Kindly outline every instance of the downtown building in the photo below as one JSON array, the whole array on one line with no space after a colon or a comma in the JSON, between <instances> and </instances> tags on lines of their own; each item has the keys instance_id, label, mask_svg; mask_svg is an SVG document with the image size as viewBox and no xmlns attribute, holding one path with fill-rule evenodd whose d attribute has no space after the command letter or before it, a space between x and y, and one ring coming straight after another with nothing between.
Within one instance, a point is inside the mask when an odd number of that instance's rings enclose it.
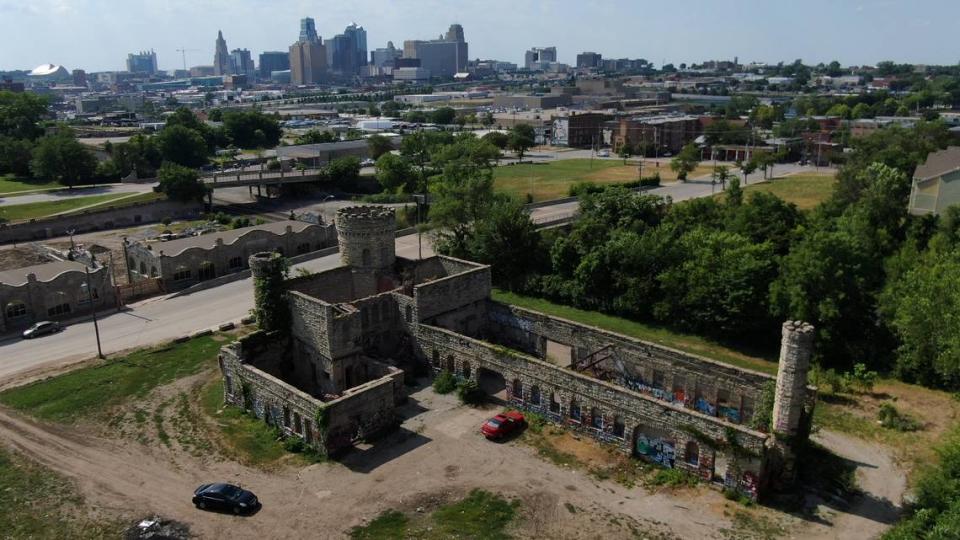
<instances>
[{"instance_id":1,"label":"downtown building","mask_svg":"<svg viewBox=\"0 0 960 540\"><path fill-rule=\"evenodd\" d=\"M289 52L277 51L265 51L259 55L259 75L262 80L270 80L272 72L277 72L290 70L290 57Z\"/></svg>"},{"instance_id":2,"label":"downtown building","mask_svg":"<svg viewBox=\"0 0 960 540\"><path fill-rule=\"evenodd\" d=\"M345 28L344 32L329 39L325 42L328 68L335 73L347 76L358 74L367 63L367 41L366 32L362 26L353 23Z\"/></svg>"},{"instance_id":3,"label":"downtown building","mask_svg":"<svg viewBox=\"0 0 960 540\"><path fill-rule=\"evenodd\" d=\"M428 72L430 77L451 78L457 73L466 72L468 65L468 45L465 41L463 27L458 24L452 24L445 35L441 36L436 40L423 41L419 40L408 40L404 42L403 53L403 59L416 59L420 61L420 67Z\"/></svg>"},{"instance_id":4,"label":"downtown building","mask_svg":"<svg viewBox=\"0 0 960 540\"><path fill-rule=\"evenodd\" d=\"M141 51L138 53L129 53L126 60L126 67L128 72L133 73L140 73L150 75L156 74L158 70L156 53L152 50L148 51Z\"/></svg>"},{"instance_id":5,"label":"downtown building","mask_svg":"<svg viewBox=\"0 0 960 540\"><path fill-rule=\"evenodd\" d=\"M215 53L213 66L214 70L214 75L221 76L233 73L231 67L231 59L224 37L223 39L222 31L218 31L218 36L215 45Z\"/></svg>"},{"instance_id":6,"label":"downtown building","mask_svg":"<svg viewBox=\"0 0 960 540\"><path fill-rule=\"evenodd\" d=\"M327 79L327 56L326 49L320 37L316 32L315 21L308 17L301 20L299 40L289 47L289 63L291 74L291 84L298 85L308 85L321 83Z\"/></svg>"}]
</instances>

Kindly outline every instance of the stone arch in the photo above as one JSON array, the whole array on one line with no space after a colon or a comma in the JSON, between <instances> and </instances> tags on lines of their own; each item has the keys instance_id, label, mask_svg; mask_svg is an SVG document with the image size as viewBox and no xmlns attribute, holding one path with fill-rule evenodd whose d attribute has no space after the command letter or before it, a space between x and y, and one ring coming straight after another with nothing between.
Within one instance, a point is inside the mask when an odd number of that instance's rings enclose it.
<instances>
[{"instance_id":1,"label":"stone arch","mask_svg":"<svg viewBox=\"0 0 960 540\"><path fill-rule=\"evenodd\" d=\"M539 386L534 385L531 387L529 400L532 405L541 405L541 392Z\"/></svg>"},{"instance_id":2,"label":"stone arch","mask_svg":"<svg viewBox=\"0 0 960 540\"><path fill-rule=\"evenodd\" d=\"M371 254L369 248L363 248L361 256L362 266L371 266L372 262L371 261Z\"/></svg>"},{"instance_id":3,"label":"stone arch","mask_svg":"<svg viewBox=\"0 0 960 540\"><path fill-rule=\"evenodd\" d=\"M688 441L685 446L684 460L687 464L695 467L699 466L700 458L700 449L698 444L694 441Z\"/></svg>"},{"instance_id":4,"label":"stone arch","mask_svg":"<svg viewBox=\"0 0 960 540\"><path fill-rule=\"evenodd\" d=\"M204 281L212 279L216 277L216 273L214 264L210 261L206 261L201 263L198 270L198 281Z\"/></svg>"},{"instance_id":5,"label":"stone arch","mask_svg":"<svg viewBox=\"0 0 960 540\"><path fill-rule=\"evenodd\" d=\"M146 275L146 265L144 261L139 262L139 273L142 275Z\"/></svg>"},{"instance_id":6,"label":"stone arch","mask_svg":"<svg viewBox=\"0 0 960 540\"><path fill-rule=\"evenodd\" d=\"M151 266L150 271L150 278L154 278L158 277L158 270L155 266Z\"/></svg>"},{"instance_id":7,"label":"stone arch","mask_svg":"<svg viewBox=\"0 0 960 540\"><path fill-rule=\"evenodd\" d=\"M571 420L578 423L582 422L582 412L580 404L578 400L574 397L570 399L569 412L569 416Z\"/></svg>"},{"instance_id":8,"label":"stone arch","mask_svg":"<svg viewBox=\"0 0 960 540\"><path fill-rule=\"evenodd\" d=\"M549 409L551 413L560 414L562 409L558 398L555 392L550 392L550 398Z\"/></svg>"},{"instance_id":9,"label":"stone arch","mask_svg":"<svg viewBox=\"0 0 960 540\"><path fill-rule=\"evenodd\" d=\"M614 416L613 423L613 428L612 433L614 436L622 439L625 435L625 424L623 418L618 415Z\"/></svg>"},{"instance_id":10,"label":"stone arch","mask_svg":"<svg viewBox=\"0 0 960 540\"><path fill-rule=\"evenodd\" d=\"M467 379L471 379L471 366L469 361L465 360L463 361L462 362L462 376Z\"/></svg>"},{"instance_id":11,"label":"stone arch","mask_svg":"<svg viewBox=\"0 0 960 540\"><path fill-rule=\"evenodd\" d=\"M590 420L592 427L601 430L604 428L604 424L603 413L599 408L595 407L591 407L590 412Z\"/></svg>"},{"instance_id":12,"label":"stone arch","mask_svg":"<svg viewBox=\"0 0 960 540\"><path fill-rule=\"evenodd\" d=\"M453 354L449 354L447 357L446 366L446 370L452 374L456 373L455 368L455 359Z\"/></svg>"},{"instance_id":13,"label":"stone arch","mask_svg":"<svg viewBox=\"0 0 960 540\"><path fill-rule=\"evenodd\" d=\"M524 401L523 390L523 382L518 378L513 379L511 387L512 391L512 397L517 400Z\"/></svg>"},{"instance_id":14,"label":"stone arch","mask_svg":"<svg viewBox=\"0 0 960 540\"><path fill-rule=\"evenodd\" d=\"M432 352L432 365L436 368L440 368L441 366L441 360L440 353L438 350L434 349Z\"/></svg>"}]
</instances>

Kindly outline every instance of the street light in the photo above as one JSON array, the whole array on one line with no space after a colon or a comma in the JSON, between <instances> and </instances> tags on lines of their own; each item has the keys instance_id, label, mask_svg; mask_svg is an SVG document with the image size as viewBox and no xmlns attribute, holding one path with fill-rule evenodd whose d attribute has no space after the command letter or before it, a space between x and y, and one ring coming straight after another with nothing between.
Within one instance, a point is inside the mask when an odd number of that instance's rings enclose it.
<instances>
[{"instance_id":1,"label":"street light","mask_svg":"<svg viewBox=\"0 0 960 540\"><path fill-rule=\"evenodd\" d=\"M96 308L93 302L93 291L90 280L89 267L85 265L85 269L88 299L91 310L94 326L98 352L97 355L99 359L103 359L104 357L101 346L98 324L96 313Z\"/></svg>"}]
</instances>

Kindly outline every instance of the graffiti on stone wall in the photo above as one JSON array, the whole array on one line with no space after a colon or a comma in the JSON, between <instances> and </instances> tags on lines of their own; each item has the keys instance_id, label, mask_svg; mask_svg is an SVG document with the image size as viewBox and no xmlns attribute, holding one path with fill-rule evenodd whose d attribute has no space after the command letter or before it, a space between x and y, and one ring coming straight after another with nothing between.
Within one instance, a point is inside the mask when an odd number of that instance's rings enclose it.
<instances>
[{"instance_id":1,"label":"graffiti on stone wall","mask_svg":"<svg viewBox=\"0 0 960 540\"><path fill-rule=\"evenodd\" d=\"M720 405L717 409L719 413L719 416L727 419L735 423L740 423L740 412L738 408Z\"/></svg>"},{"instance_id":2,"label":"graffiti on stone wall","mask_svg":"<svg viewBox=\"0 0 960 540\"><path fill-rule=\"evenodd\" d=\"M534 325L532 321L526 319L520 318L508 313L504 313L492 310L489 315L493 320L501 324L529 332L533 332L534 328Z\"/></svg>"},{"instance_id":3,"label":"graffiti on stone wall","mask_svg":"<svg viewBox=\"0 0 960 540\"><path fill-rule=\"evenodd\" d=\"M694 405L694 409L705 414L712 416L716 416L717 411L716 406L711 403L703 397L695 399Z\"/></svg>"},{"instance_id":4,"label":"graffiti on stone wall","mask_svg":"<svg viewBox=\"0 0 960 540\"><path fill-rule=\"evenodd\" d=\"M649 460L669 468L673 468L675 460L675 447L673 441L646 435L641 433L637 435L635 445L635 450L637 454L644 457Z\"/></svg>"}]
</instances>

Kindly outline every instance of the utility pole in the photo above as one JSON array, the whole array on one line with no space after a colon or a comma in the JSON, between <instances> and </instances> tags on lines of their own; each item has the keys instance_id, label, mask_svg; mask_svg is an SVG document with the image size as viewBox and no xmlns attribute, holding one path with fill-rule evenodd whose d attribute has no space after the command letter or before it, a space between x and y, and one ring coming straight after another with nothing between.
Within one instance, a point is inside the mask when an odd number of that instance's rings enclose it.
<instances>
[{"instance_id":1,"label":"utility pole","mask_svg":"<svg viewBox=\"0 0 960 540\"><path fill-rule=\"evenodd\" d=\"M98 358L103 359L104 357L101 346L98 324L96 313L96 308L93 301L93 291L90 279L89 267L85 265L86 282L87 286L88 299L90 306L94 326L98 352L97 354Z\"/></svg>"}]
</instances>

